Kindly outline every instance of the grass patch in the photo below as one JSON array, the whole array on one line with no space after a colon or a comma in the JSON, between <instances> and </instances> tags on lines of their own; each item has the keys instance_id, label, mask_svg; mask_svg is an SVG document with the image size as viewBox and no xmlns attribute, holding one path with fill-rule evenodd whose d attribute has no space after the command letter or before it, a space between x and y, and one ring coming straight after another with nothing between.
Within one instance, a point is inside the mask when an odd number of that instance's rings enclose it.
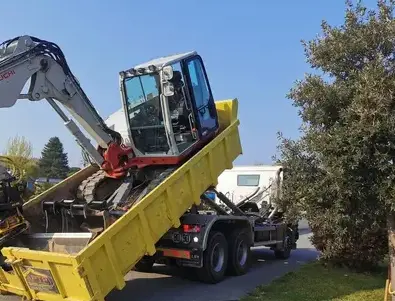
<instances>
[{"instance_id":1,"label":"grass patch","mask_svg":"<svg viewBox=\"0 0 395 301\"><path fill-rule=\"evenodd\" d=\"M346 269L336 268L327 268L318 262L313 262L302 266L299 270L287 274L275 280L269 285L259 287L252 293L239 301L286 301L290 300L297 301L362 301L374 301L383 300L385 283L387 276L387 266L380 267L379 271L372 273L354 273Z\"/></svg>"}]
</instances>

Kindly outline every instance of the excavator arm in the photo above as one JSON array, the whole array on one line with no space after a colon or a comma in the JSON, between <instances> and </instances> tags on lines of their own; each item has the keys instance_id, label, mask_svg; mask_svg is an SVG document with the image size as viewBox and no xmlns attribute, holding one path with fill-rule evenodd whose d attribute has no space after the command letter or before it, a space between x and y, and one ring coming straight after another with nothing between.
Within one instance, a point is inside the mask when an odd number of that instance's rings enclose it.
<instances>
[{"instance_id":1,"label":"excavator arm","mask_svg":"<svg viewBox=\"0 0 395 301\"><path fill-rule=\"evenodd\" d=\"M61 103L96 142L102 150L106 150L113 144L119 145L123 142L120 134L108 128L84 92L75 76L73 75L61 50L56 44L29 36L20 36L0 44L0 108L11 107L20 99L27 99L31 101L37 101L46 99L63 120L66 126L75 137L81 146L100 167L104 163L103 152L98 151L81 131L73 120L69 119L55 101ZM30 87L27 94L21 94L22 89L30 78Z\"/></svg>"}]
</instances>

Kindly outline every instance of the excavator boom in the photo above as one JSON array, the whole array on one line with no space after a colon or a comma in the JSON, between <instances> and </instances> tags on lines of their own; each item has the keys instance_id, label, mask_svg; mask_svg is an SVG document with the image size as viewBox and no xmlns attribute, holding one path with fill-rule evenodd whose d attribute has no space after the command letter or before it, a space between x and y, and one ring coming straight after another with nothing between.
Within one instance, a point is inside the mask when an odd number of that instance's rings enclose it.
<instances>
[{"instance_id":1,"label":"excavator boom","mask_svg":"<svg viewBox=\"0 0 395 301\"><path fill-rule=\"evenodd\" d=\"M56 44L33 37L27 36L22 36L6 41L0 45L0 108L13 106L19 99L27 99L31 101L47 100L64 121L66 126L76 138L79 143L98 165L102 165L104 160L102 155L90 142L80 130L73 120L68 118L54 100L61 103L96 142L103 149L107 149L111 142L121 143L121 136L108 128L103 120L97 112L75 77L70 70L64 55L61 50ZM30 78L30 87L27 94L21 94L22 89Z\"/></svg>"}]
</instances>

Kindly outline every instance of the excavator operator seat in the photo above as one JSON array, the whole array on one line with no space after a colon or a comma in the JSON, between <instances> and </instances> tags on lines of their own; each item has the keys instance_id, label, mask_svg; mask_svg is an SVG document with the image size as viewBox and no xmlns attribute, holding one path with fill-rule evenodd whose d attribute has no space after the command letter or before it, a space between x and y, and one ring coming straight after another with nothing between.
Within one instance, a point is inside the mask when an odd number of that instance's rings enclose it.
<instances>
[{"instance_id":1,"label":"excavator operator seat","mask_svg":"<svg viewBox=\"0 0 395 301\"><path fill-rule=\"evenodd\" d=\"M120 88L129 129L129 138L136 157L153 159L149 164L176 164L185 157L214 136L219 127L216 109L207 75L201 58L195 51L183 54L170 56L153 60L125 71L120 72Z\"/></svg>"}]
</instances>

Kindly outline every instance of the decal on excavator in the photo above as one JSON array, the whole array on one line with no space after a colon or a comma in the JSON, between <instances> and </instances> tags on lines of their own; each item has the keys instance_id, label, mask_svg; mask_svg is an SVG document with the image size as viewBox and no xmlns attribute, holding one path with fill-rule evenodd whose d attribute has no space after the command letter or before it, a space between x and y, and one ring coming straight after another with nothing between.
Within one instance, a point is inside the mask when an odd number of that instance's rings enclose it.
<instances>
[{"instance_id":1,"label":"decal on excavator","mask_svg":"<svg viewBox=\"0 0 395 301\"><path fill-rule=\"evenodd\" d=\"M0 75L0 81L7 79L12 76L15 75L15 70L11 70L6 72L5 72L1 74Z\"/></svg>"}]
</instances>

